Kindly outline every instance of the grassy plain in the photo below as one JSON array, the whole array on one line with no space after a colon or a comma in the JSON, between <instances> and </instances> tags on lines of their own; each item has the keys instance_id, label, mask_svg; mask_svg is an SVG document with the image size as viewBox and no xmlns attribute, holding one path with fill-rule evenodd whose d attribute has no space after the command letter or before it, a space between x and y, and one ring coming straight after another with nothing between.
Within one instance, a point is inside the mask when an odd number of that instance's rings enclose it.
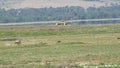
<instances>
[{"instance_id":1,"label":"grassy plain","mask_svg":"<svg viewBox=\"0 0 120 68\"><path fill-rule=\"evenodd\" d=\"M108 64L113 64L120 65L120 39L116 39L120 37L120 25L118 24L115 25L106 25L82 26L6 26L0 26L0 68L48 68L55 68L60 67L58 68L63 68L66 66L68 66L68 68L72 67L72 66L76 68L82 68L81 64L82 65L99 65L97 66ZM14 44L14 43L16 39L18 39L22 40L22 44L18 45ZM102 67L100 68L104 68L106 67Z\"/></svg>"}]
</instances>

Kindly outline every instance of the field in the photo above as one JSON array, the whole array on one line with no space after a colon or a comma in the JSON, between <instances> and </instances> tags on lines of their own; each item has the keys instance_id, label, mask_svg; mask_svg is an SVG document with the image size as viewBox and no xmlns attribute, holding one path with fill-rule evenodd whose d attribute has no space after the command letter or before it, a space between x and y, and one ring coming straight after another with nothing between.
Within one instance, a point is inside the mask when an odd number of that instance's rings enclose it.
<instances>
[{"instance_id":1,"label":"field","mask_svg":"<svg viewBox=\"0 0 120 68\"><path fill-rule=\"evenodd\" d=\"M120 66L120 25L118 24L114 25L99 25L87 26L89 25L83 26L0 26L0 68L85 68L84 66L102 66L99 68L119 68ZM22 44L18 45L13 42L18 39L22 41ZM109 65L108 66L108 67L104 67L105 65ZM90 68L91 67L86 67L86 68ZM110 66L111 64L111 67L109 67Z\"/></svg>"}]
</instances>

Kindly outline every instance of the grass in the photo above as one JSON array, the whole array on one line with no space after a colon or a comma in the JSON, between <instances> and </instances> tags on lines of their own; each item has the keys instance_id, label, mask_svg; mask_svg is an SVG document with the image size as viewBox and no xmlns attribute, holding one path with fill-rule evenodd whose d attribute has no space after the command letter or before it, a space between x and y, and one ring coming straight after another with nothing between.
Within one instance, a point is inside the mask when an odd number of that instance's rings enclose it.
<instances>
[{"instance_id":1,"label":"grass","mask_svg":"<svg viewBox=\"0 0 120 68\"><path fill-rule=\"evenodd\" d=\"M38 68L64 68L65 66L69 67L84 68L84 66L98 66L101 68L108 68L104 66L108 64L115 66L113 67L115 68L120 67L119 65L120 63L120 40L116 38L120 36L120 25L98 25L96 26L51 26L10 26L6 27L2 26L0 28L0 66L2 68L8 68L6 67L13 68ZM16 39L20 39L22 40L22 44L20 45L13 44Z\"/></svg>"},{"instance_id":2,"label":"grass","mask_svg":"<svg viewBox=\"0 0 120 68\"><path fill-rule=\"evenodd\" d=\"M97 26L80 26L82 27L76 26L58 26L60 27L56 26L48 26L50 27L46 26L25 26L27 27L23 26L15 26L17 27L13 26L6 27L2 26L4 27L0 27L0 37L20 37L33 36L31 37L36 36L44 36L59 35L69 35L84 34L103 34L112 33L110 34L115 33L120 33L119 29L120 31L119 25L113 25L115 26L111 25L107 26L108 25L99 26L99 25Z\"/></svg>"}]
</instances>

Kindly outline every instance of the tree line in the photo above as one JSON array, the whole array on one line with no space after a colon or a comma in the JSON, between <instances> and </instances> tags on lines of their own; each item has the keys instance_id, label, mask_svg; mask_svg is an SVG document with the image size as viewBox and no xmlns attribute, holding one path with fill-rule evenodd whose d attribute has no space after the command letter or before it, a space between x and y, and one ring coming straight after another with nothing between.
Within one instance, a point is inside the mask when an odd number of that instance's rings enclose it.
<instances>
[{"instance_id":1,"label":"tree line","mask_svg":"<svg viewBox=\"0 0 120 68\"><path fill-rule=\"evenodd\" d=\"M118 5L112 5L114 6L103 7L105 6L97 8L93 7L88 7L90 8L85 9L79 6L74 6L68 7L70 6L63 7L51 8L53 7L47 8L32 8L16 9L9 9L11 10L0 9L0 23L4 23L17 22L29 22L44 21L48 21L63 20L70 20L85 19L94 19L109 18L119 18L120 16L120 6Z\"/></svg>"}]
</instances>

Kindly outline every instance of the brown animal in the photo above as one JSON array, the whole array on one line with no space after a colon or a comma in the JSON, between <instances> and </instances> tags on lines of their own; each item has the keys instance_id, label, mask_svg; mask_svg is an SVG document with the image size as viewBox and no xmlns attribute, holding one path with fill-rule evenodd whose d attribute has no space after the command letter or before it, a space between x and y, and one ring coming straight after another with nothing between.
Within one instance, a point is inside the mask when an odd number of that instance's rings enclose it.
<instances>
[{"instance_id":1,"label":"brown animal","mask_svg":"<svg viewBox=\"0 0 120 68\"><path fill-rule=\"evenodd\" d=\"M57 41L57 43L61 43L61 41Z\"/></svg>"},{"instance_id":2,"label":"brown animal","mask_svg":"<svg viewBox=\"0 0 120 68\"><path fill-rule=\"evenodd\" d=\"M21 44L21 40L17 40L16 39L15 44L20 45Z\"/></svg>"},{"instance_id":3,"label":"brown animal","mask_svg":"<svg viewBox=\"0 0 120 68\"><path fill-rule=\"evenodd\" d=\"M120 39L120 37L116 38L119 39Z\"/></svg>"}]
</instances>

